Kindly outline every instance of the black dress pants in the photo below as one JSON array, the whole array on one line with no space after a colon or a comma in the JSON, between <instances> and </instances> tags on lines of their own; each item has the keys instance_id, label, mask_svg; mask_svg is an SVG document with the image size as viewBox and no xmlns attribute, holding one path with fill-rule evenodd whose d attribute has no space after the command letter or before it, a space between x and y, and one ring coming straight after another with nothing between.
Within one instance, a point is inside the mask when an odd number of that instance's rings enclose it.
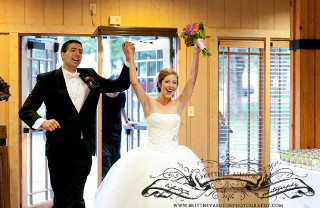
<instances>
[{"instance_id":1,"label":"black dress pants","mask_svg":"<svg viewBox=\"0 0 320 208\"><path fill-rule=\"evenodd\" d=\"M83 197L84 188L86 181L91 169L92 161L92 157L87 151L83 140L81 140L78 145L71 149L69 153L64 153L51 155L47 157L51 183L53 189L54 195L54 208L85 208L85 203Z\"/></svg>"}]
</instances>

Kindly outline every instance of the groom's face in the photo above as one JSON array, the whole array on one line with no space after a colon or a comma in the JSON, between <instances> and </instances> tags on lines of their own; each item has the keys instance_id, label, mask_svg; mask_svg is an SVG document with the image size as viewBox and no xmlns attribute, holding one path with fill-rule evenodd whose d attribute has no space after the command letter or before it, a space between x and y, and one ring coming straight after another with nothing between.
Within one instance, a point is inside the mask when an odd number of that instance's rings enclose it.
<instances>
[{"instance_id":1,"label":"groom's face","mask_svg":"<svg viewBox=\"0 0 320 208\"><path fill-rule=\"evenodd\" d=\"M83 50L81 45L77 43L72 43L68 45L67 50L64 54L64 52L61 52L61 56L63 61L63 67L68 70L70 71L74 71L78 67L81 62L82 58L82 54Z\"/></svg>"}]
</instances>

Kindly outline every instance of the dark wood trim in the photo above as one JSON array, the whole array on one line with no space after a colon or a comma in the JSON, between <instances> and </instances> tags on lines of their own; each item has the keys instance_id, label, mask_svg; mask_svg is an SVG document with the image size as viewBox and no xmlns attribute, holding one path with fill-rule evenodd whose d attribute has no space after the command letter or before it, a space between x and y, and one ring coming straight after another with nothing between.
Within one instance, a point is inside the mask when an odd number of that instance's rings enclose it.
<instances>
[{"instance_id":1,"label":"dark wood trim","mask_svg":"<svg viewBox=\"0 0 320 208\"><path fill-rule=\"evenodd\" d=\"M8 150L7 146L0 146L0 208L9 208L10 206L10 198L9 179L9 174L8 155Z\"/></svg>"},{"instance_id":2,"label":"dark wood trim","mask_svg":"<svg viewBox=\"0 0 320 208\"><path fill-rule=\"evenodd\" d=\"M121 27L103 26L99 26L98 28L98 32L99 36L107 35L126 36L154 36L173 37L178 37L177 32L177 28L164 28L144 27Z\"/></svg>"},{"instance_id":3,"label":"dark wood trim","mask_svg":"<svg viewBox=\"0 0 320 208\"><path fill-rule=\"evenodd\" d=\"M0 146L6 146L6 136L7 138L6 126L4 124L0 124Z\"/></svg>"},{"instance_id":4,"label":"dark wood trim","mask_svg":"<svg viewBox=\"0 0 320 208\"><path fill-rule=\"evenodd\" d=\"M300 39L296 40L290 40L290 50L297 50L302 49L315 50L320 49L320 39Z\"/></svg>"}]
</instances>

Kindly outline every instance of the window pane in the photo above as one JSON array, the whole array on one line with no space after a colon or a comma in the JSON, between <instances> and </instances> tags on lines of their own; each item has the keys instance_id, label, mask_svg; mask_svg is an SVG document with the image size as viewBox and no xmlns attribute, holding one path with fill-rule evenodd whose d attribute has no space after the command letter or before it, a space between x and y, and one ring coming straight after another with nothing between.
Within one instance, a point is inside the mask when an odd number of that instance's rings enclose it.
<instances>
[{"instance_id":1,"label":"window pane","mask_svg":"<svg viewBox=\"0 0 320 208\"><path fill-rule=\"evenodd\" d=\"M155 76L157 72L156 63L157 62L152 61L154 62L149 62L148 65L148 70L149 68L148 72L148 76Z\"/></svg>"},{"instance_id":2,"label":"window pane","mask_svg":"<svg viewBox=\"0 0 320 208\"><path fill-rule=\"evenodd\" d=\"M48 55L48 59L51 60L53 59L53 51L51 50L47 50Z\"/></svg>"},{"instance_id":3,"label":"window pane","mask_svg":"<svg viewBox=\"0 0 320 208\"><path fill-rule=\"evenodd\" d=\"M39 50L33 49L33 58L39 58L46 59L46 54L44 50Z\"/></svg>"},{"instance_id":4,"label":"window pane","mask_svg":"<svg viewBox=\"0 0 320 208\"><path fill-rule=\"evenodd\" d=\"M278 158L278 154L279 150L284 150L289 149L289 134L290 114L289 116L290 108L290 55L289 48L279 48L271 47L270 66L270 163L276 162Z\"/></svg>"},{"instance_id":5,"label":"window pane","mask_svg":"<svg viewBox=\"0 0 320 208\"><path fill-rule=\"evenodd\" d=\"M42 60L41 62L40 60L40 73L48 72L47 71L47 67L46 69L47 62Z\"/></svg>"},{"instance_id":6,"label":"window pane","mask_svg":"<svg viewBox=\"0 0 320 208\"><path fill-rule=\"evenodd\" d=\"M157 64L158 64L157 71L158 72L162 70L163 68L163 61L158 61Z\"/></svg>"},{"instance_id":7,"label":"window pane","mask_svg":"<svg viewBox=\"0 0 320 208\"><path fill-rule=\"evenodd\" d=\"M219 47L219 137L219 172L222 174L245 173L256 173L259 169L262 139L263 93L263 65L264 58L262 49L257 48Z\"/></svg>"},{"instance_id":8,"label":"window pane","mask_svg":"<svg viewBox=\"0 0 320 208\"><path fill-rule=\"evenodd\" d=\"M37 60L33 60L32 63L32 75L35 76L38 74L39 74L39 61Z\"/></svg>"},{"instance_id":9,"label":"window pane","mask_svg":"<svg viewBox=\"0 0 320 208\"><path fill-rule=\"evenodd\" d=\"M156 59L157 57L157 51L142 51L140 52L139 53L139 59L144 59L142 60L149 59Z\"/></svg>"},{"instance_id":10,"label":"window pane","mask_svg":"<svg viewBox=\"0 0 320 208\"><path fill-rule=\"evenodd\" d=\"M158 59L163 59L163 50L158 50Z\"/></svg>"},{"instance_id":11,"label":"window pane","mask_svg":"<svg viewBox=\"0 0 320 208\"><path fill-rule=\"evenodd\" d=\"M139 79L139 82L142 87L144 90L145 91L147 91L146 86L146 79Z\"/></svg>"},{"instance_id":12,"label":"window pane","mask_svg":"<svg viewBox=\"0 0 320 208\"><path fill-rule=\"evenodd\" d=\"M151 80L149 77L148 82L148 92L146 93L156 93L156 85L155 85L153 77Z\"/></svg>"},{"instance_id":13,"label":"window pane","mask_svg":"<svg viewBox=\"0 0 320 208\"><path fill-rule=\"evenodd\" d=\"M142 76L146 76L147 74L147 67L145 66L147 66L146 62L142 62L138 64L138 69L137 73L138 71L138 76L141 77Z\"/></svg>"}]
</instances>

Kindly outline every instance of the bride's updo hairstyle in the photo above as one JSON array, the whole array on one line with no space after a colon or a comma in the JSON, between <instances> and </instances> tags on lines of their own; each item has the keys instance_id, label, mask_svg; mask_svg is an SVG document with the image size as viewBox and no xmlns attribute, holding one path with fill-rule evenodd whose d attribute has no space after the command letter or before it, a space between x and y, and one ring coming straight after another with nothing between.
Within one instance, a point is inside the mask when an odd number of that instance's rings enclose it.
<instances>
[{"instance_id":1,"label":"bride's updo hairstyle","mask_svg":"<svg viewBox=\"0 0 320 208\"><path fill-rule=\"evenodd\" d=\"M164 69L163 69L158 73L159 74L155 76L155 81L157 84L157 91L160 92L161 92L161 83L166 76L171 75L175 75L177 79L177 86L179 82L178 81L179 78L177 72L173 71L172 69L166 68Z\"/></svg>"}]
</instances>

